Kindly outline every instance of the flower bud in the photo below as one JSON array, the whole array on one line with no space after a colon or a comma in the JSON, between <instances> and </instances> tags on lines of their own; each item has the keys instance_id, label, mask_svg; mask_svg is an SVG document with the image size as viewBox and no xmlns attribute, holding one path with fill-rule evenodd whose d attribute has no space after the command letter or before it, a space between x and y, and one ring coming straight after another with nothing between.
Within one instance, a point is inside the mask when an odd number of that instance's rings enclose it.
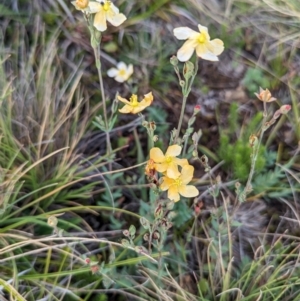
<instances>
[{"instance_id":1,"label":"flower bud","mask_svg":"<svg viewBox=\"0 0 300 301\"><path fill-rule=\"evenodd\" d=\"M157 142L159 138L158 139L158 135L154 135L152 139L154 141L152 142Z\"/></svg>"},{"instance_id":2,"label":"flower bud","mask_svg":"<svg viewBox=\"0 0 300 301\"><path fill-rule=\"evenodd\" d=\"M128 229L130 236L134 236L136 232L136 227L134 225L130 225L129 230Z\"/></svg>"},{"instance_id":3,"label":"flower bud","mask_svg":"<svg viewBox=\"0 0 300 301\"><path fill-rule=\"evenodd\" d=\"M156 125L154 121L150 121L152 122L149 122L149 127L151 130L155 130L156 129Z\"/></svg>"},{"instance_id":4,"label":"flower bud","mask_svg":"<svg viewBox=\"0 0 300 301\"><path fill-rule=\"evenodd\" d=\"M160 236L160 233L157 231L155 231L152 236L152 239L155 240L159 240Z\"/></svg>"},{"instance_id":5,"label":"flower bud","mask_svg":"<svg viewBox=\"0 0 300 301\"><path fill-rule=\"evenodd\" d=\"M47 224L48 222L48 225L54 228L57 226L58 220L55 216L50 216L48 219Z\"/></svg>"},{"instance_id":6,"label":"flower bud","mask_svg":"<svg viewBox=\"0 0 300 301\"><path fill-rule=\"evenodd\" d=\"M93 265L95 266L91 266L90 269L92 273L92 274L96 274L99 270L99 266L97 265Z\"/></svg>"},{"instance_id":7,"label":"flower bud","mask_svg":"<svg viewBox=\"0 0 300 301\"><path fill-rule=\"evenodd\" d=\"M279 110L281 114L287 114L291 109L291 105L284 105L282 106L281 106Z\"/></svg>"},{"instance_id":8,"label":"flower bud","mask_svg":"<svg viewBox=\"0 0 300 301\"><path fill-rule=\"evenodd\" d=\"M256 135L252 134L251 134L249 138L249 141L250 147L253 147L257 145L258 141L258 139Z\"/></svg>"},{"instance_id":9,"label":"flower bud","mask_svg":"<svg viewBox=\"0 0 300 301\"><path fill-rule=\"evenodd\" d=\"M170 59L170 63L174 66L177 66L178 64L178 58L177 57L173 55Z\"/></svg>"},{"instance_id":10,"label":"flower bud","mask_svg":"<svg viewBox=\"0 0 300 301\"><path fill-rule=\"evenodd\" d=\"M125 246L125 248L130 246L130 242L126 239L123 239L122 238L121 243L123 246L124 248Z\"/></svg>"},{"instance_id":11,"label":"flower bud","mask_svg":"<svg viewBox=\"0 0 300 301\"><path fill-rule=\"evenodd\" d=\"M128 230L124 230L123 233L124 236L127 237L130 235L130 234Z\"/></svg>"},{"instance_id":12,"label":"flower bud","mask_svg":"<svg viewBox=\"0 0 300 301\"><path fill-rule=\"evenodd\" d=\"M194 108L194 114L197 114L201 109L201 107L198 103Z\"/></svg>"},{"instance_id":13,"label":"flower bud","mask_svg":"<svg viewBox=\"0 0 300 301\"><path fill-rule=\"evenodd\" d=\"M149 229L150 227L150 223L145 217L141 217L140 220L141 225L146 229Z\"/></svg>"},{"instance_id":14,"label":"flower bud","mask_svg":"<svg viewBox=\"0 0 300 301\"><path fill-rule=\"evenodd\" d=\"M192 73L194 70L194 64L189 61L185 62L183 73L185 74L190 73Z\"/></svg>"},{"instance_id":15,"label":"flower bud","mask_svg":"<svg viewBox=\"0 0 300 301\"><path fill-rule=\"evenodd\" d=\"M73 1L72 4L77 8L75 9L82 10L88 7L89 3L89 0L75 0L77 1Z\"/></svg>"},{"instance_id":16,"label":"flower bud","mask_svg":"<svg viewBox=\"0 0 300 301\"><path fill-rule=\"evenodd\" d=\"M155 218L161 218L163 215L163 209L162 205L158 205L155 210L154 213Z\"/></svg>"}]
</instances>

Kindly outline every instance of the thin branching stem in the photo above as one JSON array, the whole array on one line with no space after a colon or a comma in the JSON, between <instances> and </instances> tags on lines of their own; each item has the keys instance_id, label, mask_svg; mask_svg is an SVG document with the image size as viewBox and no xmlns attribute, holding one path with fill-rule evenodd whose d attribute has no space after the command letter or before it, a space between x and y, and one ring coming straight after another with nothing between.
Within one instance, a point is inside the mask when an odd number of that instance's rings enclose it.
<instances>
[{"instance_id":1,"label":"thin branching stem","mask_svg":"<svg viewBox=\"0 0 300 301\"><path fill-rule=\"evenodd\" d=\"M251 187L251 182L255 171L255 167L259 152L260 147L264 133L266 129L265 125L267 120L267 115L266 102L263 102L264 108L263 117L262 126L258 141L257 145L253 146L255 148L251 159L251 166L249 176L245 187L243 193L244 199L246 199L246 195L252 190Z\"/></svg>"},{"instance_id":2,"label":"thin branching stem","mask_svg":"<svg viewBox=\"0 0 300 301\"><path fill-rule=\"evenodd\" d=\"M101 69L101 63L100 58L101 54L100 49L100 44L96 46L93 46L94 54L96 63L96 67L98 72L99 84L101 93L103 108L104 121L105 125L106 133L107 153L110 154L112 150L111 147L110 139L108 122L107 117L106 100L103 82L103 79Z\"/></svg>"}]
</instances>

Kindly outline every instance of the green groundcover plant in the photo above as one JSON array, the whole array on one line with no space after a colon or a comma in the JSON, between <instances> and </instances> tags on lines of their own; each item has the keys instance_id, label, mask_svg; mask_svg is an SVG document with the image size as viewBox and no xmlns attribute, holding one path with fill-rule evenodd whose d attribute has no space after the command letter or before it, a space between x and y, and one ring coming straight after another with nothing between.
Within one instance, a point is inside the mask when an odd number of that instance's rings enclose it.
<instances>
[{"instance_id":1,"label":"green groundcover plant","mask_svg":"<svg viewBox=\"0 0 300 301\"><path fill-rule=\"evenodd\" d=\"M79 65L72 64L72 71L64 71L58 47L60 31L54 32L50 37L36 35L29 48L26 42L20 42L12 58L1 51L0 94L0 299L9 300L299 300L299 218L296 199L299 188L299 176L290 168L297 160L298 151L290 157L287 165L278 165L272 176L267 176L265 155L268 147L264 143L269 130L286 117L293 106L279 103L266 86L257 91L255 101L264 107L249 124L249 138L241 137L230 145L237 122L231 122L230 133L221 129L219 155L226 169L234 168L234 182L226 187L210 165L208 156L198 153L202 132L197 126L202 108L200 104L189 106L193 86L199 74L199 66L204 60L218 64L224 54L224 41L211 37L209 28L199 24L192 28L183 25L171 29L178 42L171 47L179 48L169 61L173 69L181 90L180 113L175 128L168 132L166 111L158 109L155 91L145 91L139 83L135 64L118 61L107 72L103 72L103 49L113 52L115 43L103 46L104 32L111 27L116 31L131 20L111 1L77 0L66 4L80 12L88 32L95 63L97 92L92 92L84 83L84 72ZM283 178L281 171L285 173L284 191L275 195L282 200L266 224L268 204L258 199L261 182L268 182L273 187L278 186ZM110 78L127 88L108 96L106 85ZM196 166L204 173L202 180L197 174ZM21 40L27 35L21 30L17 32ZM130 128L133 134L128 138L124 132ZM295 198L295 206L284 198ZM201 194L202 183L209 183ZM271 193L267 201L273 202Z\"/></svg>"}]
</instances>

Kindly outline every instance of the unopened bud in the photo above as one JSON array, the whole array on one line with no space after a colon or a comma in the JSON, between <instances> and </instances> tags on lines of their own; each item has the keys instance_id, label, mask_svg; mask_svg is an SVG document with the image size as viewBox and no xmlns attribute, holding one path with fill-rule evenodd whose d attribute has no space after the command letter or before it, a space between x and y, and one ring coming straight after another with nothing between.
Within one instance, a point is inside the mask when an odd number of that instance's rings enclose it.
<instances>
[{"instance_id":1,"label":"unopened bud","mask_svg":"<svg viewBox=\"0 0 300 301\"><path fill-rule=\"evenodd\" d=\"M194 108L194 114L196 114L201 110L201 106L200 105L196 105Z\"/></svg>"},{"instance_id":2,"label":"unopened bud","mask_svg":"<svg viewBox=\"0 0 300 301\"><path fill-rule=\"evenodd\" d=\"M287 114L291 109L291 105L284 105L282 106L281 106L279 110L281 114Z\"/></svg>"},{"instance_id":3,"label":"unopened bud","mask_svg":"<svg viewBox=\"0 0 300 301\"><path fill-rule=\"evenodd\" d=\"M256 135L252 134L251 134L249 138L249 141L250 147L253 147L257 145L258 141L258 139Z\"/></svg>"},{"instance_id":4,"label":"unopened bud","mask_svg":"<svg viewBox=\"0 0 300 301\"><path fill-rule=\"evenodd\" d=\"M150 121L152 122L149 122L149 127L151 130L155 130L156 129L156 125L154 121Z\"/></svg>"},{"instance_id":5,"label":"unopened bud","mask_svg":"<svg viewBox=\"0 0 300 301\"><path fill-rule=\"evenodd\" d=\"M50 216L48 219L47 224L48 222L48 225L54 228L57 226L58 221L56 217L54 216Z\"/></svg>"},{"instance_id":6,"label":"unopened bud","mask_svg":"<svg viewBox=\"0 0 300 301\"><path fill-rule=\"evenodd\" d=\"M124 236L127 237L130 235L130 234L128 230L124 230L123 233Z\"/></svg>"},{"instance_id":7,"label":"unopened bud","mask_svg":"<svg viewBox=\"0 0 300 301\"><path fill-rule=\"evenodd\" d=\"M158 139L158 135L154 135L152 139L154 141L152 142L157 142L159 138Z\"/></svg>"},{"instance_id":8,"label":"unopened bud","mask_svg":"<svg viewBox=\"0 0 300 301\"><path fill-rule=\"evenodd\" d=\"M130 242L126 239L123 239L122 238L121 243L123 246L124 248L125 246L125 248L130 246Z\"/></svg>"},{"instance_id":9,"label":"unopened bud","mask_svg":"<svg viewBox=\"0 0 300 301\"><path fill-rule=\"evenodd\" d=\"M88 7L89 1L90 0L75 0L77 1L73 1L72 4L77 8L75 9L82 10Z\"/></svg>"},{"instance_id":10,"label":"unopened bud","mask_svg":"<svg viewBox=\"0 0 300 301\"><path fill-rule=\"evenodd\" d=\"M150 223L145 217L141 217L140 220L141 225L146 229L149 229L150 227Z\"/></svg>"},{"instance_id":11,"label":"unopened bud","mask_svg":"<svg viewBox=\"0 0 300 301\"><path fill-rule=\"evenodd\" d=\"M157 240L160 238L160 233L157 231L155 231L152 236L152 239Z\"/></svg>"},{"instance_id":12,"label":"unopened bud","mask_svg":"<svg viewBox=\"0 0 300 301\"><path fill-rule=\"evenodd\" d=\"M154 213L155 218L161 218L163 215L163 209L162 205L158 205L155 210Z\"/></svg>"},{"instance_id":13,"label":"unopened bud","mask_svg":"<svg viewBox=\"0 0 300 301\"><path fill-rule=\"evenodd\" d=\"M173 55L170 59L170 63L174 66L177 66L178 64L178 58L177 57Z\"/></svg>"}]
</instances>

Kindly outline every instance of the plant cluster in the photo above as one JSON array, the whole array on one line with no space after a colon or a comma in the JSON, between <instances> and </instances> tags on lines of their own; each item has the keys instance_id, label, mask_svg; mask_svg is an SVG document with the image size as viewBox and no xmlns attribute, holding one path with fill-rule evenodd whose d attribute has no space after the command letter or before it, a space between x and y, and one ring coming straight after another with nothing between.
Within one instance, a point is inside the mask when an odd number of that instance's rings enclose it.
<instances>
[{"instance_id":1,"label":"plant cluster","mask_svg":"<svg viewBox=\"0 0 300 301\"><path fill-rule=\"evenodd\" d=\"M285 233L288 222L299 223L298 211L288 204L282 220L273 214L268 221L265 212L269 207L257 198L260 179L267 175L264 139L269 129L275 126L292 109L292 105L279 103L279 108L273 112L271 103L278 101L266 87L255 94L264 109L252 119L244 135L232 143L237 126L236 107L232 105L230 114L231 122L229 131L220 129L220 146L217 152L226 169L233 168L234 185L224 193L220 177L216 176L207 156L199 154L199 143L203 132L196 126L202 109L200 104L192 105L192 110L187 110L201 61L217 62L223 58L224 42L220 39L211 39L208 28L199 24L197 31L186 26L172 28L174 37L185 42L169 60L178 81L182 96L179 119L175 127L168 136L163 113L158 108L155 92L139 88L134 63L115 62L115 67L103 72L103 33L111 26L118 28L128 22L126 14L110 0L77 0L70 3L81 12L90 35L90 45L93 50L100 100L95 106L89 103L90 94L81 86L83 73L78 66L66 79L60 63L55 37L48 42L37 63L33 64L34 56L24 65L16 66L18 76L14 78L14 70L8 65L9 57L3 55L0 73L0 175L1 179L0 214L0 293L8 300L108 300L112 298L140 300L297 300L300 296L298 276L299 246L297 227L290 227L291 233ZM294 182L280 196L293 195L300 180L289 168L296 155L282 168ZM105 74L121 85L128 85L112 99L107 94ZM102 148L91 154L87 150L94 142L87 143L87 133L96 129L100 131L99 140ZM200 165L208 182L208 189L201 194L203 180L196 175L195 167ZM103 231L96 231L89 223L88 215L99 218ZM282 172L275 170L273 182L267 177L273 187L282 179ZM131 137L116 137L118 132L133 127ZM279 225L272 233L268 233L268 222L273 223L280 220ZM123 152L127 161L127 167L120 165L118 156ZM39 53L39 43L35 41L33 53ZM140 202L134 210L135 199Z\"/></svg>"}]
</instances>

